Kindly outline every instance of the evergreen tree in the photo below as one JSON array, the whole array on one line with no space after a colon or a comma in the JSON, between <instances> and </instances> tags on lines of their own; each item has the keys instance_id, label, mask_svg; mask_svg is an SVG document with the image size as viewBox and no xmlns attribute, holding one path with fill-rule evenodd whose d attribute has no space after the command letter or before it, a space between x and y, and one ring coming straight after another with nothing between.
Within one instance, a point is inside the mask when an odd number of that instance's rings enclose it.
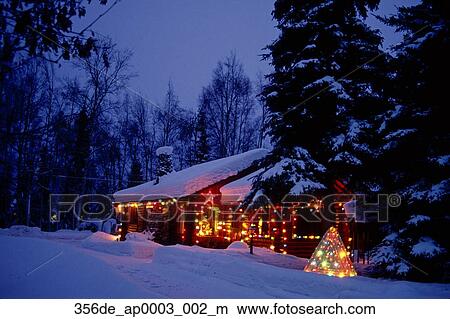
<instances>
[{"instance_id":1,"label":"evergreen tree","mask_svg":"<svg viewBox=\"0 0 450 319\"><path fill-rule=\"evenodd\" d=\"M68 172L69 170L69 176L65 178L66 194L77 194L81 195L89 193L88 187L92 180L87 179L88 167L90 162L91 148L91 128L90 119L85 108L82 108L76 118L73 128L75 132L75 138L72 146ZM68 213L61 216L62 227L75 228L77 221L74 213ZM81 212L81 206L79 205L75 208L75 212Z\"/></svg>"},{"instance_id":2,"label":"evergreen tree","mask_svg":"<svg viewBox=\"0 0 450 319\"><path fill-rule=\"evenodd\" d=\"M142 184L143 180L142 168L140 162L135 158L132 160L130 172L128 178L128 187L133 187Z\"/></svg>"},{"instance_id":3,"label":"evergreen tree","mask_svg":"<svg viewBox=\"0 0 450 319\"><path fill-rule=\"evenodd\" d=\"M319 181L317 177L325 172L325 167L313 160L308 151L300 147L296 147L283 156L273 153L260 163L264 170L258 177L253 187L253 190L247 200L251 200L253 197L256 201L261 193L267 195L272 202L280 202L286 194L304 194L317 191L326 187Z\"/></svg>"},{"instance_id":4,"label":"evergreen tree","mask_svg":"<svg viewBox=\"0 0 450 319\"><path fill-rule=\"evenodd\" d=\"M40 189L36 194L33 205L32 206L38 207L39 216L31 216L35 219L34 223L38 225L41 228L45 229L49 229L48 221L49 203L51 184L51 171L50 164L54 159L50 158L48 150L45 144L40 150L40 154L39 158L37 179L38 185Z\"/></svg>"},{"instance_id":5,"label":"evergreen tree","mask_svg":"<svg viewBox=\"0 0 450 319\"><path fill-rule=\"evenodd\" d=\"M447 1L424 0L420 4L409 7L400 7L396 15L383 21L406 33L403 43L397 47L396 58L393 64L394 77L392 94L396 101L397 105L386 113L384 124L379 128L385 142L382 148L383 165L389 173L386 177L386 192L399 193L402 197L402 205L390 216L394 218L389 234L375 251L373 260L377 265L378 270L396 277L423 280L449 280L448 259L449 241L446 235L450 218L448 208L450 185L450 136L445 109L448 108L448 82L444 80L450 71L450 7Z\"/></svg>"},{"instance_id":6,"label":"evergreen tree","mask_svg":"<svg viewBox=\"0 0 450 319\"><path fill-rule=\"evenodd\" d=\"M172 172L173 172L173 163L172 158L173 148L169 146L165 146L161 147L156 150L157 160L157 178L156 183L159 183L159 178Z\"/></svg>"},{"instance_id":7,"label":"evergreen tree","mask_svg":"<svg viewBox=\"0 0 450 319\"><path fill-rule=\"evenodd\" d=\"M85 192L85 181L81 178L86 177L87 169L88 164L90 156L91 140L91 128L90 121L89 117L85 108L83 108L77 116L74 127L76 131L76 135L72 152L72 169L71 176L80 177L72 181L69 187L71 191Z\"/></svg>"},{"instance_id":8,"label":"evergreen tree","mask_svg":"<svg viewBox=\"0 0 450 319\"><path fill-rule=\"evenodd\" d=\"M268 76L269 83L262 93L271 112L270 134L275 145L272 155L272 162L276 162L279 158L290 157L295 161L298 154L308 153L311 158L327 167L326 178L319 176L326 186L336 178L343 179L351 188L365 191L369 187L359 182L369 178L368 174L373 171L368 167L372 156L370 141L374 133L374 120L385 105L385 98L381 88L384 78L382 64L384 59L380 47L382 40L377 31L370 29L364 22L368 10L376 8L378 1L355 0L351 1L311 1L277 0L273 14L281 33L278 39L269 46L270 53L265 57L271 61L275 71ZM365 64L377 56L382 57L373 63ZM297 152L297 147L303 151Z\"/></svg>"}]
</instances>

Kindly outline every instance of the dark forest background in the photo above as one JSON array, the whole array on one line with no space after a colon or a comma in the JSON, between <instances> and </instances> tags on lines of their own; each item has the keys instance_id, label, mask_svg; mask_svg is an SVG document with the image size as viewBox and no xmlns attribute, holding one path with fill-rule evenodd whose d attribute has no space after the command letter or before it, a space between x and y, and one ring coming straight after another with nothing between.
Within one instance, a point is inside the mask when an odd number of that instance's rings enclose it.
<instances>
[{"instance_id":1,"label":"dark forest background","mask_svg":"<svg viewBox=\"0 0 450 319\"><path fill-rule=\"evenodd\" d=\"M450 9L447 1L426 0L409 7L400 7L395 15L378 19L404 33L404 40L390 49L382 48L382 34L367 25L365 20L378 6L379 0L332 1L328 0L276 0L273 15L280 35L263 50L274 71L253 84L235 52L230 53L213 69L210 84L199 93L198 105L185 105L178 99L175 86L168 82L163 104L155 104L128 86L128 80L139 72L128 65L132 52L118 47L108 38L97 39L87 28L76 32L72 29L72 18L85 16L87 6L83 1L43 0L9 0L0 3L0 151L0 226L23 224L49 228L49 195L53 193L95 193L110 194L120 189L154 179L157 173L156 148L163 146L173 146L173 169L179 170L202 162L235 154L266 145L268 136L272 152L261 165L265 172L254 185L254 192L263 191L276 199L293 189L299 192L316 192L333 191L332 184L337 178L356 194L398 193L403 199L402 204L380 230L386 237L374 252L374 259L383 273L398 277L418 277L410 262L434 275L425 278L448 278L448 256L449 242L445 235L449 220L448 214L450 139L448 120L448 83L450 47ZM70 60L76 73L61 80L56 78L56 69L62 60ZM103 0L99 0L100 5L116 4Z\"/></svg>"},{"instance_id":2,"label":"dark forest background","mask_svg":"<svg viewBox=\"0 0 450 319\"><path fill-rule=\"evenodd\" d=\"M87 31L74 33L71 29L72 17L85 14L84 2L58 1L43 1L39 4L29 1L7 1L1 6L2 22L1 116L0 195L1 226L23 224L49 228L49 194L111 194L118 190L155 179L158 172L156 150L162 146L172 146L174 150L172 158L174 170L178 170L213 159L229 156L262 146L264 137L267 109L258 97L264 77L258 76L260 82L252 84L235 52L224 53L225 58L211 72L211 83L200 92L198 105L184 105L179 99L172 83L167 83L167 92L161 92L163 103L154 103L128 85L129 79L138 74L130 65L131 51L118 47L109 38L96 39ZM73 76L57 77L59 66L65 58L73 65ZM105 0L99 4L108 4Z\"/></svg>"}]
</instances>

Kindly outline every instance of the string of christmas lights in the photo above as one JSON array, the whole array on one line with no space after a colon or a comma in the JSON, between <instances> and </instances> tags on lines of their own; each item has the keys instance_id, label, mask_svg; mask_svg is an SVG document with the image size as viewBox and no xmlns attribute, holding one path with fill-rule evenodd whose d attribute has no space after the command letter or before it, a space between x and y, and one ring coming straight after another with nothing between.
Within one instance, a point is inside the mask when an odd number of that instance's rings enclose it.
<instances>
[{"instance_id":1,"label":"string of christmas lights","mask_svg":"<svg viewBox=\"0 0 450 319\"><path fill-rule=\"evenodd\" d=\"M304 270L306 272L312 272L324 274L331 276L344 277L349 277L356 276L356 272L348 255L349 255L336 228L334 227L330 227L323 237L316 248Z\"/></svg>"}]
</instances>

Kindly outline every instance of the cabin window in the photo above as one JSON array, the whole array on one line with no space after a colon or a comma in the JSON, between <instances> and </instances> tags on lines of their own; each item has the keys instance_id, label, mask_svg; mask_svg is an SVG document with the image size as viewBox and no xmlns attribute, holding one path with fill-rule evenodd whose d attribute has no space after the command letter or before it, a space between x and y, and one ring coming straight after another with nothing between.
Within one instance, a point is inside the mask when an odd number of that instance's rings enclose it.
<instances>
[{"instance_id":1,"label":"cabin window","mask_svg":"<svg viewBox=\"0 0 450 319\"><path fill-rule=\"evenodd\" d=\"M308 208L298 208L292 218L292 239L314 239L318 236L321 231L321 223L313 222L311 221L316 219L316 211L312 211Z\"/></svg>"}]
</instances>

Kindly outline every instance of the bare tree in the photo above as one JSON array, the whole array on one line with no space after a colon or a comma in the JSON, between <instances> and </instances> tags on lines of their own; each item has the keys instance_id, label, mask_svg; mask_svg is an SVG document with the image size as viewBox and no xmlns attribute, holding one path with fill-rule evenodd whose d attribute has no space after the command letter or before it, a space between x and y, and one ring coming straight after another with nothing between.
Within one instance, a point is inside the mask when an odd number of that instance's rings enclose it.
<instances>
[{"instance_id":1,"label":"bare tree","mask_svg":"<svg viewBox=\"0 0 450 319\"><path fill-rule=\"evenodd\" d=\"M203 91L200 98L201 107L205 109L207 120L207 124L211 137L211 144L216 157L223 157L233 155L245 151L254 146L254 129L251 125L251 115L254 109L254 99L252 93L252 87L250 79L245 75L242 64L237 59L236 55L233 53L223 61L220 61L214 71L212 81Z\"/></svg>"},{"instance_id":2,"label":"bare tree","mask_svg":"<svg viewBox=\"0 0 450 319\"><path fill-rule=\"evenodd\" d=\"M134 120L135 120L137 127L137 137L139 142L140 152L142 159L144 172L144 179L147 180L151 179L153 175L153 166L155 159L156 135L156 121L155 112L151 105L145 101L142 97L137 97L134 102L132 111Z\"/></svg>"},{"instance_id":3,"label":"bare tree","mask_svg":"<svg viewBox=\"0 0 450 319\"><path fill-rule=\"evenodd\" d=\"M3 175L9 179L4 179L2 183L7 184L9 189L6 193L0 195L14 200L13 210L16 215L16 222L30 224L30 197L33 190L33 182L36 177L36 170L39 159L39 149L41 144L42 132L38 134L29 134L26 132L33 132L40 125L42 118L42 113L40 107L46 98L45 93L46 88L44 83L41 81L45 67L40 61L35 61L26 65L11 78L11 83L9 83L9 96L5 99L4 110L5 114L3 114L6 125L2 127L5 139L2 138L2 152L0 160L4 165L3 157L8 164L0 169ZM9 211L11 207L5 207Z\"/></svg>"},{"instance_id":4,"label":"bare tree","mask_svg":"<svg viewBox=\"0 0 450 319\"><path fill-rule=\"evenodd\" d=\"M125 87L128 80L133 76L130 71L129 62L132 54L128 51L117 50L111 40L107 39L100 43L93 53L88 58L82 59L75 63L78 68L85 73L87 79L84 85L78 89L77 93L73 98L77 100L79 105L78 124L84 126L77 128L81 135L75 143L80 144L78 150L86 154L80 154L78 161L83 166L83 161L86 167L91 157L99 150L110 145L109 141L105 141L102 137L107 135L107 131L113 124L112 113L119 105L120 93ZM77 176L84 176L89 168L80 166L79 170L72 172ZM81 120L84 115L86 120Z\"/></svg>"},{"instance_id":5,"label":"bare tree","mask_svg":"<svg viewBox=\"0 0 450 319\"><path fill-rule=\"evenodd\" d=\"M265 81L264 77L261 72L257 74L256 91L256 98L258 106L258 116L256 120L258 128L257 147L261 148L264 144L264 140L267 135L268 123L268 119L270 111L265 102L263 97L261 95L265 86Z\"/></svg>"},{"instance_id":6,"label":"bare tree","mask_svg":"<svg viewBox=\"0 0 450 319\"><path fill-rule=\"evenodd\" d=\"M179 104L179 100L175 92L172 82L169 82L168 87L165 98L163 107L158 109L158 122L160 126L161 135L160 138L160 145L165 146L169 146L173 144L178 133L179 115L181 111Z\"/></svg>"},{"instance_id":7,"label":"bare tree","mask_svg":"<svg viewBox=\"0 0 450 319\"><path fill-rule=\"evenodd\" d=\"M84 105L91 119L95 121L100 119L107 112L118 106L107 99L112 96L117 96L119 92L125 88L127 82L134 75L130 72L129 61L132 55L130 51L117 49L109 38L100 43L97 49L87 58L78 60L75 64L78 68L86 74L87 78L86 84L83 88L82 96Z\"/></svg>"},{"instance_id":8,"label":"bare tree","mask_svg":"<svg viewBox=\"0 0 450 319\"><path fill-rule=\"evenodd\" d=\"M180 119L179 128L177 134L177 140L174 145L175 147L174 158L178 161L174 164L176 169L182 169L198 163L195 161L197 149L196 148L196 118L195 114L191 111L187 110L183 110L179 114L179 121Z\"/></svg>"}]
</instances>

